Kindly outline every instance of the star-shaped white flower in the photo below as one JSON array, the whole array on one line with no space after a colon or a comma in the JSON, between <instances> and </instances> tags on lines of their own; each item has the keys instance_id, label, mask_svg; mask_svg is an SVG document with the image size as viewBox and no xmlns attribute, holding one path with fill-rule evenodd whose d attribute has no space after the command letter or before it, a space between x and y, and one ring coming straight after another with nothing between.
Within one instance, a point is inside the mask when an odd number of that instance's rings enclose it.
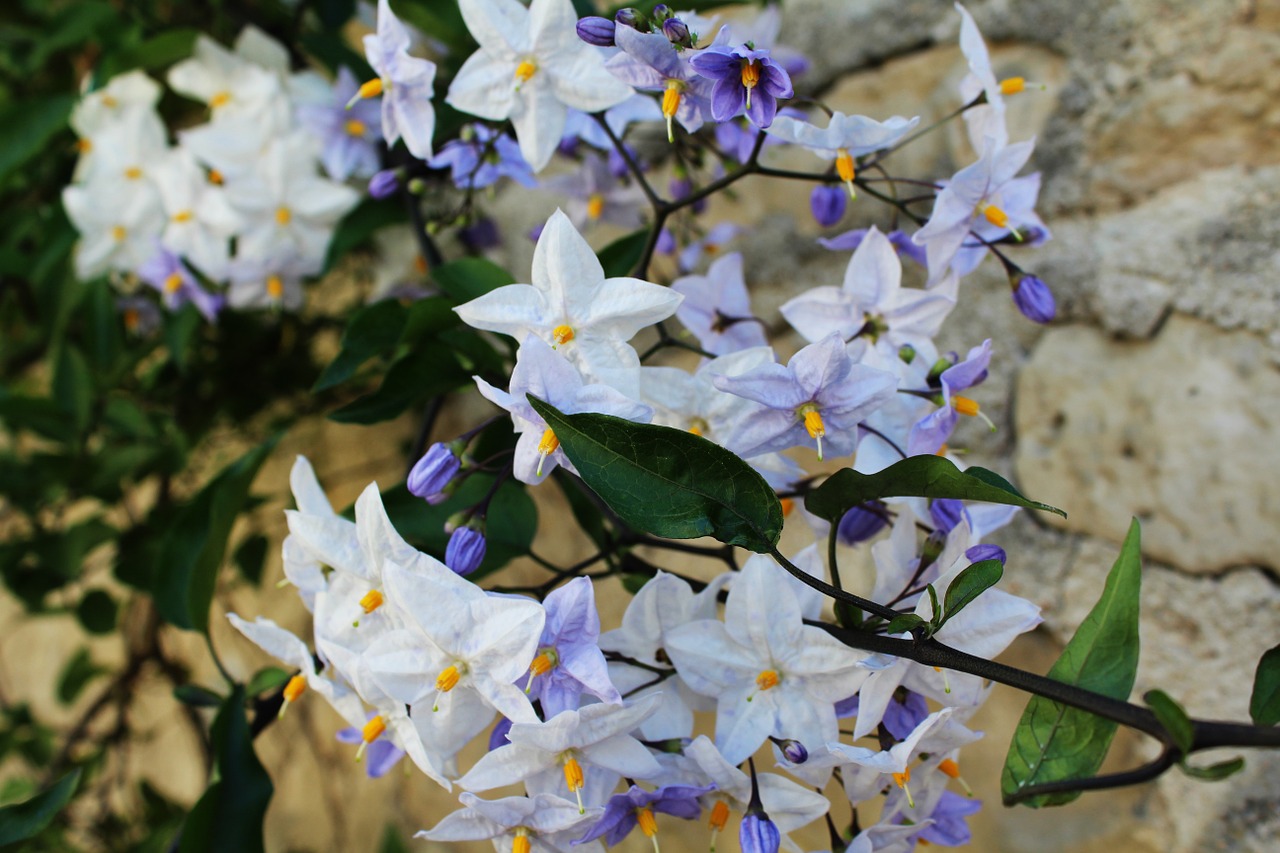
<instances>
[{"instance_id":1,"label":"star-shaped white flower","mask_svg":"<svg viewBox=\"0 0 1280 853\"><path fill-rule=\"evenodd\" d=\"M526 850L535 850L539 853L601 853L603 846L597 841L584 845L571 845L599 815L602 810L597 808L581 813L575 803L550 794L541 794L531 797L509 797L491 801L482 799L470 793L463 793L459 799L465 807L446 816L434 828L416 833L414 837L440 842L483 840L492 840L498 851L514 850L514 838L523 837L527 842Z\"/></svg>"},{"instance_id":2,"label":"star-shaped white flower","mask_svg":"<svg viewBox=\"0 0 1280 853\"><path fill-rule=\"evenodd\" d=\"M570 0L534 0L528 8L513 0L460 0L459 8L471 33L481 48L465 62L452 84L446 101L455 108L489 120L511 119L524 157L536 173L548 163L563 135L569 107L588 112L599 112L621 103L632 95L632 89L605 70L602 55L576 35L577 16Z\"/></svg>"}]
</instances>

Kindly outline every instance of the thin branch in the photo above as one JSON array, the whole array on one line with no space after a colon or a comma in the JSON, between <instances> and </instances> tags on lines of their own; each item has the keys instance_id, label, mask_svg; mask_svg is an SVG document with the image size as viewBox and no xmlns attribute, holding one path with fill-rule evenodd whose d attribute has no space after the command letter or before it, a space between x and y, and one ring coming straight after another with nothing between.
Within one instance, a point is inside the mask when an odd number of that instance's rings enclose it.
<instances>
[{"instance_id":1,"label":"thin branch","mask_svg":"<svg viewBox=\"0 0 1280 853\"><path fill-rule=\"evenodd\" d=\"M1008 806L1017 804L1036 797L1054 794L1113 789L1153 781L1178 762L1178 750L1166 747L1154 761L1131 770L1078 779L1061 780L1026 786L1014 793L1003 796L1003 803Z\"/></svg>"}]
</instances>

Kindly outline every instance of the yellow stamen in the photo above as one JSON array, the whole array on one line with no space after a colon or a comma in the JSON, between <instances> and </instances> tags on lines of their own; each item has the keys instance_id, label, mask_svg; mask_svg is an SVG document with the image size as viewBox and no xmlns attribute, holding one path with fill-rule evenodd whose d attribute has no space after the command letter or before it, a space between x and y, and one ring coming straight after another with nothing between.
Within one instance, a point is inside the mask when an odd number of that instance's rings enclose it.
<instances>
[{"instance_id":1,"label":"yellow stamen","mask_svg":"<svg viewBox=\"0 0 1280 853\"><path fill-rule=\"evenodd\" d=\"M526 694L530 693L534 678L546 674L558 665L558 655L553 648L547 648L534 658L529 668L529 675L525 689Z\"/></svg>"},{"instance_id":2,"label":"yellow stamen","mask_svg":"<svg viewBox=\"0 0 1280 853\"><path fill-rule=\"evenodd\" d=\"M456 665L450 665L441 672L436 681L436 688L442 692L449 692L457 685L460 679L460 673Z\"/></svg>"},{"instance_id":3,"label":"yellow stamen","mask_svg":"<svg viewBox=\"0 0 1280 853\"><path fill-rule=\"evenodd\" d=\"M521 61L518 65L515 71L515 78L518 80L517 87L526 82L537 72L538 66L532 61L527 59Z\"/></svg>"},{"instance_id":4,"label":"yellow stamen","mask_svg":"<svg viewBox=\"0 0 1280 853\"><path fill-rule=\"evenodd\" d=\"M361 732L362 742L359 747L356 756L357 761L361 760L367 746L378 738L386 730L386 725L381 715L376 715L368 720L362 728Z\"/></svg>"},{"instance_id":5,"label":"yellow stamen","mask_svg":"<svg viewBox=\"0 0 1280 853\"><path fill-rule=\"evenodd\" d=\"M211 169L208 174L208 180L211 184L218 185L222 185L225 180L221 172L216 169Z\"/></svg>"},{"instance_id":6,"label":"yellow stamen","mask_svg":"<svg viewBox=\"0 0 1280 853\"><path fill-rule=\"evenodd\" d=\"M173 221L179 223L185 223L191 221L194 216L193 211L189 210L183 210L174 214L172 218Z\"/></svg>"},{"instance_id":7,"label":"yellow stamen","mask_svg":"<svg viewBox=\"0 0 1280 853\"><path fill-rule=\"evenodd\" d=\"M360 137L364 135L367 128L364 122L357 119L350 119L345 122L344 127L347 134L354 137Z\"/></svg>"},{"instance_id":8,"label":"yellow stamen","mask_svg":"<svg viewBox=\"0 0 1280 853\"><path fill-rule=\"evenodd\" d=\"M125 169L124 174L125 178L131 180L136 180L142 177L143 173L142 169L136 166L132 166Z\"/></svg>"},{"instance_id":9,"label":"yellow stamen","mask_svg":"<svg viewBox=\"0 0 1280 853\"><path fill-rule=\"evenodd\" d=\"M267 277L265 284L266 292L271 300L278 302L282 299L284 288L283 282L279 275L272 274ZM381 596L379 593L379 605L381 602ZM369 594L377 594L375 590ZM366 610L367 613L372 611Z\"/></svg>"},{"instance_id":10,"label":"yellow stamen","mask_svg":"<svg viewBox=\"0 0 1280 853\"><path fill-rule=\"evenodd\" d=\"M972 796L973 792L968 784L961 775L959 765L955 760L948 758L939 763L938 768L942 773L950 778L957 780L965 790L967 796Z\"/></svg>"},{"instance_id":11,"label":"yellow stamen","mask_svg":"<svg viewBox=\"0 0 1280 853\"><path fill-rule=\"evenodd\" d=\"M911 772L910 767L906 767L902 773L891 773L892 777L897 786L903 790L905 794L910 808L915 808L914 800L908 786L911 776Z\"/></svg>"},{"instance_id":12,"label":"yellow stamen","mask_svg":"<svg viewBox=\"0 0 1280 853\"><path fill-rule=\"evenodd\" d=\"M358 601L365 614L370 614L380 607L384 602L384 597L377 589L371 589ZM270 292L270 279L268 279L268 292Z\"/></svg>"},{"instance_id":13,"label":"yellow stamen","mask_svg":"<svg viewBox=\"0 0 1280 853\"><path fill-rule=\"evenodd\" d=\"M727 823L730 813L729 805L723 800L717 800L712 808L709 821L709 825L712 831L711 836L710 847L711 853L715 853L716 847L716 839L719 832L723 830Z\"/></svg>"},{"instance_id":14,"label":"yellow stamen","mask_svg":"<svg viewBox=\"0 0 1280 853\"><path fill-rule=\"evenodd\" d=\"M786 517L793 511L795 504L794 500L790 498L782 498L780 502L783 515Z\"/></svg>"},{"instance_id":15,"label":"yellow stamen","mask_svg":"<svg viewBox=\"0 0 1280 853\"><path fill-rule=\"evenodd\" d=\"M288 207L282 206L275 211L275 220L280 225L286 225L291 221L292 215L291 211Z\"/></svg>"},{"instance_id":16,"label":"yellow stamen","mask_svg":"<svg viewBox=\"0 0 1280 853\"><path fill-rule=\"evenodd\" d=\"M118 242L124 241L127 235L126 229L122 226L117 225L112 227L111 231L111 235L114 240Z\"/></svg>"},{"instance_id":17,"label":"yellow stamen","mask_svg":"<svg viewBox=\"0 0 1280 853\"><path fill-rule=\"evenodd\" d=\"M646 806L637 810L636 815L637 819L637 823L643 834L652 840L655 853L660 853L660 850L657 837L657 825L651 808Z\"/></svg>"},{"instance_id":18,"label":"yellow stamen","mask_svg":"<svg viewBox=\"0 0 1280 853\"><path fill-rule=\"evenodd\" d=\"M825 435L825 426L823 420L816 404L810 403L799 408L798 413L802 416L806 430L810 436L816 440L819 461L823 459L822 440Z\"/></svg>"},{"instance_id":19,"label":"yellow stamen","mask_svg":"<svg viewBox=\"0 0 1280 853\"><path fill-rule=\"evenodd\" d=\"M984 206L982 212L987 221L998 228L1006 228L1008 225L1008 216L1002 209L995 205L989 204Z\"/></svg>"},{"instance_id":20,"label":"yellow stamen","mask_svg":"<svg viewBox=\"0 0 1280 853\"><path fill-rule=\"evenodd\" d=\"M547 456L554 452L558 449L560 443L551 428L547 428L544 432L537 448L539 456L539 461L536 475L541 476L544 462Z\"/></svg>"},{"instance_id":21,"label":"yellow stamen","mask_svg":"<svg viewBox=\"0 0 1280 853\"><path fill-rule=\"evenodd\" d=\"M531 848L531 844L529 836L529 830L525 827L520 827L516 829L512 847L512 853L530 853Z\"/></svg>"},{"instance_id":22,"label":"yellow stamen","mask_svg":"<svg viewBox=\"0 0 1280 853\"><path fill-rule=\"evenodd\" d=\"M357 93L360 99L365 99L372 98L381 95L384 90L384 84L382 78L374 78L367 81L360 86Z\"/></svg>"},{"instance_id":23,"label":"yellow stamen","mask_svg":"<svg viewBox=\"0 0 1280 853\"><path fill-rule=\"evenodd\" d=\"M286 684L283 691L283 701L277 718L283 719L290 704L298 699L305 691L307 687L307 682L305 676L298 674L292 677Z\"/></svg>"},{"instance_id":24,"label":"yellow stamen","mask_svg":"<svg viewBox=\"0 0 1280 853\"><path fill-rule=\"evenodd\" d=\"M664 92L662 102L662 113L666 119L669 142L674 142L673 120L680 106L683 89L683 85L679 80L670 79Z\"/></svg>"},{"instance_id":25,"label":"yellow stamen","mask_svg":"<svg viewBox=\"0 0 1280 853\"><path fill-rule=\"evenodd\" d=\"M210 99L209 104L210 108L216 108L226 105L231 99L231 94L225 90L217 93Z\"/></svg>"},{"instance_id":26,"label":"yellow stamen","mask_svg":"<svg viewBox=\"0 0 1280 853\"><path fill-rule=\"evenodd\" d=\"M968 416L976 416L979 412L980 408L978 403L970 398L960 396L952 397L952 402L957 412L960 414Z\"/></svg>"},{"instance_id":27,"label":"yellow stamen","mask_svg":"<svg viewBox=\"0 0 1280 853\"><path fill-rule=\"evenodd\" d=\"M173 294L180 290L182 283L182 278L179 273L175 272L168 275L163 282L163 287L166 293Z\"/></svg>"},{"instance_id":28,"label":"yellow stamen","mask_svg":"<svg viewBox=\"0 0 1280 853\"><path fill-rule=\"evenodd\" d=\"M702 437L703 433L703 429L697 424L693 424L688 428L688 432L696 436Z\"/></svg>"},{"instance_id":29,"label":"yellow stamen","mask_svg":"<svg viewBox=\"0 0 1280 853\"><path fill-rule=\"evenodd\" d=\"M855 163L852 157L846 149L842 148L837 150L837 155L835 163L837 173L842 182L846 185L850 194L851 198L856 198L856 194L853 182L856 174Z\"/></svg>"},{"instance_id":30,"label":"yellow stamen","mask_svg":"<svg viewBox=\"0 0 1280 853\"><path fill-rule=\"evenodd\" d=\"M78 150L82 155L92 150L93 146L92 141L87 138L82 138L77 141L76 146Z\"/></svg>"},{"instance_id":31,"label":"yellow stamen","mask_svg":"<svg viewBox=\"0 0 1280 853\"><path fill-rule=\"evenodd\" d=\"M753 60L747 60L742 63L741 72L741 80L742 84L746 89L746 108L750 110L751 104L751 95L754 88L759 83L761 72L761 64Z\"/></svg>"},{"instance_id":32,"label":"yellow stamen","mask_svg":"<svg viewBox=\"0 0 1280 853\"><path fill-rule=\"evenodd\" d=\"M114 108L118 105L118 101L114 97L104 94L101 100L102 105L108 108Z\"/></svg>"},{"instance_id":33,"label":"yellow stamen","mask_svg":"<svg viewBox=\"0 0 1280 853\"><path fill-rule=\"evenodd\" d=\"M598 193L594 193L589 197L587 207L587 214L589 219L593 221L599 219L604 210L605 202L604 196Z\"/></svg>"},{"instance_id":34,"label":"yellow stamen","mask_svg":"<svg viewBox=\"0 0 1280 853\"><path fill-rule=\"evenodd\" d=\"M1020 77L1011 77L1000 82L999 87L1001 94L1006 95L1011 95L1023 92L1025 90L1026 82L1024 78Z\"/></svg>"},{"instance_id":35,"label":"yellow stamen","mask_svg":"<svg viewBox=\"0 0 1280 853\"><path fill-rule=\"evenodd\" d=\"M565 760L563 769L566 785L570 791L574 792L577 798L580 814L584 814L585 810L582 800L581 790L584 785L584 778L582 768L575 758L571 756Z\"/></svg>"},{"instance_id":36,"label":"yellow stamen","mask_svg":"<svg viewBox=\"0 0 1280 853\"><path fill-rule=\"evenodd\" d=\"M934 455L942 457L945 457L949 451L949 446L945 443L941 445Z\"/></svg>"},{"instance_id":37,"label":"yellow stamen","mask_svg":"<svg viewBox=\"0 0 1280 853\"><path fill-rule=\"evenodd\" d=\"M575 335L573 328L568 325L563 324L557 326L552 329L552 336L554 344L553 348L570 342L574 339ZM554 451L555 447L551 447L551 451ZM546 440L544 435L544 441Z\"/></svg>"}]
</instances>

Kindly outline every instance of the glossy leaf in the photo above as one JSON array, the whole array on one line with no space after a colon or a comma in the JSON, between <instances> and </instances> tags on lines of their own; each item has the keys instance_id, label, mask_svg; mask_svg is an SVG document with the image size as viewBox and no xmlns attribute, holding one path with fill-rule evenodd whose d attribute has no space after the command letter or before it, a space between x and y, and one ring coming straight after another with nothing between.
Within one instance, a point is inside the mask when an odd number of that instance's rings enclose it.
<instances>
[{"instance_id":1,"label":"glossy leaf","mask_svg":"<svg viewBox=\"0 0 1280 853\"><path fill-rule=\"evenodd\" d=\"M469 376L462 372L451 352L440 344L435 342L419 346L392 364L378 389L340 408L329 415L330 420L342 423L373 424L397 417L416 401L451 391L469 381Z\"/></svg>"},{"instance_id":2,"label":"glossy leaf","mask_svg":"<svg viewBox=\"0 0 1280 853\"><path fill-rule=\"evenodd\" d=\"M1049 672L1047 677L1116 699L1127 699L1135 681L1139 650L1138 618L1141 579L1140 528L1134 519L1119 555L1108 576L1101 596ZM1002 777L1002 793L1006 801L1024 787L1042 783L1084 778L1094 775L1100 767L1117 727L1117 723L1036 695L1029 702L1014 733ZM1033 808L1068 803L1079 797L1079 791L1033 797L1022 802Z\"/></svg>"},{"instance_id":3,"label":"glossy leaf","mask_svg":"<svg viewBox=\"0 0 1280 853\"><path fill-rule=\"evenodd\" d=\"M615 240L603 248L597 255L607 278L631 276L635 273L648 240L649 230L644 228Z\"/></svg>"},{"instance_id":4,"label":"glossy leaf","mask_svg":"<svg viewBox=\"0 0 1280 853\"><path fill-rule=\"evenodd\" d=\"M366 361L376 355L390 352L399 340L404 329L408 313L405 307L394 299L380 301L360 309L351 317L342 336L339 353L325 369L312 388L313 392L324 390L347 380Z\"/></svg>"},{"instance_id":5,"label":"glossy leaf","mask_svg":"<svg viewBox=\"0 0 1280 853\"><path fill-rule=\"evenodd\" d=\"M1257 666L1250 704L1250 716L1256 725L1275 725L1280 722L1280 646L1276 646L1264 653Z\"/></svg>"},{"instance_id":6,"label":"glossy leaf","mask_svg":"<svg viewBox=\"0 0 1280 853\"><path fill-rule=\"evenodd\" d=\"M871 500L893 497L919 497L981 501L1041 510L1067 516L1062 510L1024 497L1014 486L994 472L975 466L961 471L948 459L931 454L906 458L874 474L864 474L848 468L836 472L806 497L805 506L808 511L834 523L853 507Z\"/></svg>"},{"instance_id":7,"label":"glossy leaf","mask_svg":"<svg viewBox=\"0 0 1280 853\"><path fill-rule=\"evenodd\" d=\"M234 521L247 502L250 488L259 468L279 440L277 435L248 453L226 468L180 511L167 536L161 552L161 564L156 575L155 597L158 610L166 620L181 628L207 631L210 606Z\"/></svg>"},{"instance_id":8,"label":"glossy leaf","mask_svg":"<svg viewBox=\"0 0 1280 853\"><path fill-rule=\"evenodd\" d=\"M76 769L66 774L48 789L23 802L0 807L0 847L31 839L44 830L71 800L79 783L82 770Z\"/></svg>"},{"instance_id":9,"label":"glossy leaf","mask_svg":"<svg viewBox=\"0 0 1280 853\"><path fill-rule=\"evenodd\" d=\"M995 585L1003 576L1003 564L997 558L974 563L960 572L948 587L943 600L942 617L938 624L939 628L985 591Z\"/></svg>"},{"instance_id":10,"label":"glossy leaf","mask_svg":"<svg viewBox=\"0 0 1280 853\"><path fill-rule=\"evenodd\" d=\"M216 752L217 777L193 808L183 829L179 853L217 853L222 850L240 853L259 853L264 850L263 821L273 790L271 781L255 753L244 709L246 694L243 685L237 685L222 704L211 730L211 741Z\"/></svg>"},{"instance_id":11,"label":"glossy leaf","mask_svg":"<svg viewBox=\"0 0 1280 853\"><path fill-rule=\"evenodd\" d=\"M1143 699L1169 734L1177 747L1184 756L1190 751L1194 740L1194 727L1184 708L1164 691L1156 689L1145 692Z\"/></svg>"},{"instance_id":12,"label":"glossy leaf","mask_svg":"<svg viewBox=\"0 0 1280 853\"><path fill-rule=\"evenodd\" d=\"M924 624L925 620L917 614L911 613L896 616L886 627L886 633L889 635L895 635L912 631Z\"/></svg>"},{"instance_id":13,"label":"glossy leaf","mask_svg":"<svg viewBox=\"0 0 1280 853\"><path fill-rule=\"evenodd\" d=\"M514 283L514 279L506 270L487 260L480 258L464 258L442 265L433 271L432 277L445 293L460 303L469 301L485 294L499 287Z\"/></svg>"},{"instance_id":14,"label":"glossy leaf","mask_svg":"<svg viewBox=\"0 0 1280 853\"><path fill-rule=\"evenodd\" d=\"M548 424L585 482L629 525L638 530L665 538L686 539L707 536L760 553L769 553L779 540L783 521L781 505L770 486L738 456L709 441L680 429L635 423L599 413L566 415L530 395L530 403Z\"/></svg>"}]
</instances>

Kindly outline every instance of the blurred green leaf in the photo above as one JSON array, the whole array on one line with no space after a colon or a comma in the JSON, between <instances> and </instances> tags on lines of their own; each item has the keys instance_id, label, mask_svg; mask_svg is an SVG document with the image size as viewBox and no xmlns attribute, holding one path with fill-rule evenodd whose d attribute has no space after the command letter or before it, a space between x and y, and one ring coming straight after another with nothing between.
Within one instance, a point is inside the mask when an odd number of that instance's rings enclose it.
<instances>
[{"instance_id":1,"label":"blurred green leaf","mask_svg":"<svg viewBox=\"0 0 1280 853\"><path fill-rule=\"evenodd\" d=\"M0 846L12 844L30 839L42 832L71 800L78 786L82 770L76 769L66 774L47 790L24 802L0 807Z\"/></svg>"},{"instance_id":2,"label":"blurred green leaf","mask_svg":"<svg viewBox=\"0 0 1280 853\"><path fill-rule=\"evenodd\" d=\"M649 230L644 228L617 239L606 246L597 254L606 278L633 276L649 237Z\"/></svg>"},{"instance_id":3,"label":"blurred green leaf","mask_svg":"<svg viewBox=\"0 0 1280 853\"><path fill-rule=\"evenodd\" d=\"M291 674L285 670L278 667L270 666L258 671L248 682L246 688L246 694L251 697L273 690L282 686L291 678Z\"/></svg>"},{"instance_id":4,"label":"blurred green leaf","mask_svg":"<svg viewBox=\"0 0 1280 853\"><path fill-rule=\"evenodd\" d=\"M1194 726L1184 708L1163 691L1157 689L1148 691L1144 695L1144 700L1171 736L1176 746L1184 756L1190 751L1194 741Z\"/></svg>"},{"instance_id":5,"label":"blurred green leaf","mask_svg":"<svg viewBox=\"0 0 1280 853\"><path fill-rule=\"evenodd\" d=\"M341 259L347 256L351 251L367 241L379 230L387 226L405 221L408 216L403 203L396 195L385 199L366 198L346 215L338 224L330 241L324 267L327 272Z\"/></svg>"},{"instance_id":6,"label":"blurred green leaf","mask_svg":"<svg viewBox=\"0 0 1280 853\"><path fill-rule=\"evenodd\" d=\"M76 98L70 94L59 94L12 102L0 108L0 182L37 155L48 150L53 137L60 132L69 133L66 123Z\"/></svg>"},{"instance_id":7,"label":"blurred green leaf","mask_svg":"<svg viewBox=\"0 0 1280 853\"><path fill-rule=\"evenodd\" d=\"M1140 529L1135 518L1108 577L1101 596L1049 672L1047 677L1119 700L1127 699L1135 681L1139 650L1138 622L1141 579ZM1025 786L1091 777L1101 766L1117 727L1117 723L1037 695L1031 698L1015 731L1002 776L1001 790L1006 803ZM1033 808L1069 803L1081 796L1079 791L1033 797L1020 801Z\"/></svg>"},{"instance_id":8,"label":"blurred green leaf","mask_svg":"<svg viewBox=\"0 0 1280 853\"><path fill-rule=\"evenodd\" d=\"M186 705L198 708L218 707L225 701L225 697L205 687L194 684L183 684L175 687L173 691L174 699Z\"/></svg>"},{"instance_id":9,"label":"blurred green leaf","mask_svg":"<svg viewBox=\"0 0 1280 853\"><path fill-rule=\"evenodd\" d=\"M1245 761L1241 756L1205 767L1197 767L1183 763L1179 765L1181 770L1190 777L1206 781L1220 781L1244 769Z\"/></svg>"},{"instance_id":10,"label":"blurred green leaf","mask_svg":"<svg viewBox=\"0 0 1280 853\"><path fill-rule=\"evenodd\" d=\"M324 390L349 379L363 363L376 355L389 353L395 346L403 333L409 312L397 300L383 300L361 308L352 315L343 333L339 353L325 369L312 388L313 393Z\"/></svg>"},{"instance_id":11,"label":"blurred green leaf","mask_svg":"<svg viewBox=\"0 0 1280 853\"><path fill-rule=\"evenodd\" d=\"M176 311L165 312L163 324L164 338L169 350L171 359L180 372L185 372L191 349L203 320L193 303L188 303Z\"/></svg>"},{"instance_id":12,"label":"blurred green leaf","mask_svg":"<svg viewBox=\"0 0 1280 853\"><path fill-rule=\"evenodd\" d=\"M97 676L104 674L108 671L93 662L89 650L82 646L65 664L59 676L56 693L59 701L65 704L72 704L90 681Z\"/></svg>"},{"instance_id":13,"label":"blurred green leaf","mask_svg":"<svg viewBox=\"0 0 1280 853\"><path fill-rule=\"evenodd\" d=\"M416 401L448 392L469 382L471 378L462 371L448 348L436 341L422 344L393 363L377 390L340 408L329 415L330 420L343 423L372 424L397 417Z\"/></svg>"},{"instance_id":14,"label":"blurred green leaf","mask_svg":"<svg viewBox=\"0 0 1280 853\"><path fill-rule=\"evenodd\" d=\"M94 394L93 382L86 360L77 348L70 344L64 344L60 349L57 360L53 380L53 397L62 411L70 417L77 433L83 432L88 425Z\"/></svg>"},{"instance_id":15,"label":"blurred green leaf","mask_svg":"<svg viewBox=\"0 0 1280 853\"><path fill-rule=\"evenodd\" d=\"M1259 661L1255 674L1255 678L1250 701L1250 715L1255 724L1268 726L1280 723L1280 646L1276 646L1265 652Z\"/></svg>"},{"instance_id":16,"label":"blurred green leaf","mask_svg":"<svg viewBox=\"0 0 1280 853\"><path fill-rule=\"evenodd\" d=\"M464 303L483 295L499 287L514 283L514 278L506 270L487 260L480 258L463 258L440 266L432 272L432 277L442 290L459 303Z\"/></svg>"},{"instance_id":17,"label":"blurred green leaf","mask_svg":"<svg viewBox=\"0 0 1280 853\"><path fill-rule=\"evenodd\" d=\"M238 547L234 553L233 560L243 579L256 586L261 584L269 542L266 536L260 534L256 534L246 538Z\"/></svg>"},{"instance_id":18,"label":"blurred green leaf","mask_svg":"<svg viewBox=\"0 0 1280 853\"><path fill-rule=\"evenodd\" d=\"M112 632L116 628L118 605L114 598L104 590L94 589L85 594L76 607L76 614L81 624L89 633L102 635Z\"/></svg>"}]
</instances>

